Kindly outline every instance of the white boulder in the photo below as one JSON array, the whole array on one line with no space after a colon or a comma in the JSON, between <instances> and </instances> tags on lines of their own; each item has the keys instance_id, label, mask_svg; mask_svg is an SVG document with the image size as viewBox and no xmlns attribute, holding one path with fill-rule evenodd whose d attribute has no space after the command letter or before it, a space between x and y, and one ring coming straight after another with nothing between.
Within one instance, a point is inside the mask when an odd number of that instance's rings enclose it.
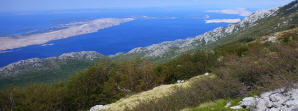
<instances>
[{"instance_id":1,"label":"white boulder","mask_svg":"<svg viewBox=\"0 0 298 111\"><path fill-rule=\"evenodd\" d=\"M270 37L265 41L275 43L277 41L276 38L277 37Z\"/></svg>"},{"instance_id":2,"label":"white boulder","mask_svg":"<svg viewBox=\"0 0 298 111\"><path fill-rule=\"evenodd\" d=\"M177 83L184 83L184 80L177 80Z\"/></svg>"}]
</instances>

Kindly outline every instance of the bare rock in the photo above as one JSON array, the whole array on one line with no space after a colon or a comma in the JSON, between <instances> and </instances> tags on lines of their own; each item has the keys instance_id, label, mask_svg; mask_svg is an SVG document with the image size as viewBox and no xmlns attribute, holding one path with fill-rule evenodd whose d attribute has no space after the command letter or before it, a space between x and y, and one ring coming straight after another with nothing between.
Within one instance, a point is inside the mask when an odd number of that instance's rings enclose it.
<instances>
[{"instance_id":1,"label":"bare rock","mask_svg":"<svg viewBox=\"0 0 298 111\"><path fill-rule=\"evenodd\" d=\"M262 111L298 111L298 89L292 89L287 91L283 89L279 89L272 91L263 93L260 97L248 97L244 98L240 104L240 105L232 107L230 108L233 109L246 108L251 110Z\"/></svg>"}]
</instances>

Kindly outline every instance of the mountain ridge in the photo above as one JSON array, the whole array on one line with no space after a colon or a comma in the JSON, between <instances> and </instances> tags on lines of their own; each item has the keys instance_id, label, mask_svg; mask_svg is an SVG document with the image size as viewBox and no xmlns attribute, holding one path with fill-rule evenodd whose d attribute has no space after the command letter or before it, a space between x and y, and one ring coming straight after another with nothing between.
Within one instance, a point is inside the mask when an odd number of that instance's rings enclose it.
<instances>
[{"instance_id":1,"label":"mountain ridge","mask_svg":"<svg viewBox=\"0 0 298 111\"><path fill-rule=\"evenodd\" d=\"M77 52L65 53L57 57L51 57L42 59L38 58L35 58L24 60L19 61L8 65L4 67L0 68L0 77L16 76L19 73L32 72L42 71L51 69L51 67L58 67L54 65L56 65L59 63L63 64L63 61L64 62L75 60L78 61L93 61L99 59L103 57L104 56L94 51L80 51L82 52ZM67 64L68 63L64 63L65 64Z\"/></svg>"},{"instance_id":2,"label":"mountain ridge","mask_svg":"<svg viewBox=\"0 0 298 111\"><path fill-rule=\"evenodd\" d=\"M259 20L270 16L274 14L279 8L273 8L273 9L261 11L258 11L245 18L238 23L232 24L224 28L225 27L219 27L213 30L197 36L193 38L181 39L180 39L173 41L166 41L158 44L154 44L146 47L139 47L131 50L127 53L119 53L115 55L110 56L110 57L114 58L118 56L125 56L138 55L142 57L161 57L165 55L166 53L170 53L172 48L173 49L179 49L173 52L180 53L181 53L194 49L201 45L207 45L209 41L210 42L214 42L221 38L223 38L237 31L241 30L241 28L245 28L253 26L257 24L252 24Z\"/></svg>"}]
</instances>

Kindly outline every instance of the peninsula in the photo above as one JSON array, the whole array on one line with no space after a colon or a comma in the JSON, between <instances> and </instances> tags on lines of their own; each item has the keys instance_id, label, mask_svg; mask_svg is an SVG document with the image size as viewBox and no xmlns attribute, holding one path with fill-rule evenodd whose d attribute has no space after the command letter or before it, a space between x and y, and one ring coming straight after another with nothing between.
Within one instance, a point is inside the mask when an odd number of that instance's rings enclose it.
<instances>
[{"instance_id":1,"label":"peninsula","mask_svg":"<svg viewBox=\"0 0 298 111\"><path fill-rule=\"evenodd\" d=\"M18 48L32 45L43 44L53 40L64 39L66 38L75 36L85 34L96 32L99 30L119 25L122 23L128 22L134 20L134 18L100 18L102 19L97 19L83 22L79 22L75 23L67 24L62 28L57 30L40 33L26 35L22 35L15 37L0 37L0 50L5 50Z\"/></svg>"}]
</instances>

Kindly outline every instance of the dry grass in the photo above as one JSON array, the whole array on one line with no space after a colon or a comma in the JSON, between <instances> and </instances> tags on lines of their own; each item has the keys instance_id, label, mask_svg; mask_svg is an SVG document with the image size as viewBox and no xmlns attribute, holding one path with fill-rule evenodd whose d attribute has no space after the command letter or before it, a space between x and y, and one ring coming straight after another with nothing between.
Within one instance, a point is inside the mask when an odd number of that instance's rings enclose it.
<instances>
[{"instance_id":1,"label":"dry grass","mask_svg":"<svg viewBox=\"0 0 298 111\"><path fill-rule=\"evenodd\" d=\"M193 82L201 80L204 78L211 78L216 77L212 74L207 76L206 75L202 75L194 77L190 79L183 83L179 83L167 85L164 85L160 86L156 89L154 89L136 94L125 98L121 99L118 101L109 105L108 106L107 111L117 111L130 110L137 106L139 103L152 100L159 99L170 94L171 93L173 93L177 87L182 88L188 88Z\"/></svg>"},{"instance_id":2,"label":"dry grass","mask_svg":"<svg viewBox=\"0 0 298 111\"><path fill-rule=\"evenodd\" d=\"M262 37L261 40L264 41L268 40L270 37L274 37L278 40L280 40L286 37L290 36L292 36L288 34L294 34L295 35L296 33L296 36L298 32L298 28L294 28L292 29L283 31L274 33L274 34L267 35Z\"/></svg>"}]
</instances>

